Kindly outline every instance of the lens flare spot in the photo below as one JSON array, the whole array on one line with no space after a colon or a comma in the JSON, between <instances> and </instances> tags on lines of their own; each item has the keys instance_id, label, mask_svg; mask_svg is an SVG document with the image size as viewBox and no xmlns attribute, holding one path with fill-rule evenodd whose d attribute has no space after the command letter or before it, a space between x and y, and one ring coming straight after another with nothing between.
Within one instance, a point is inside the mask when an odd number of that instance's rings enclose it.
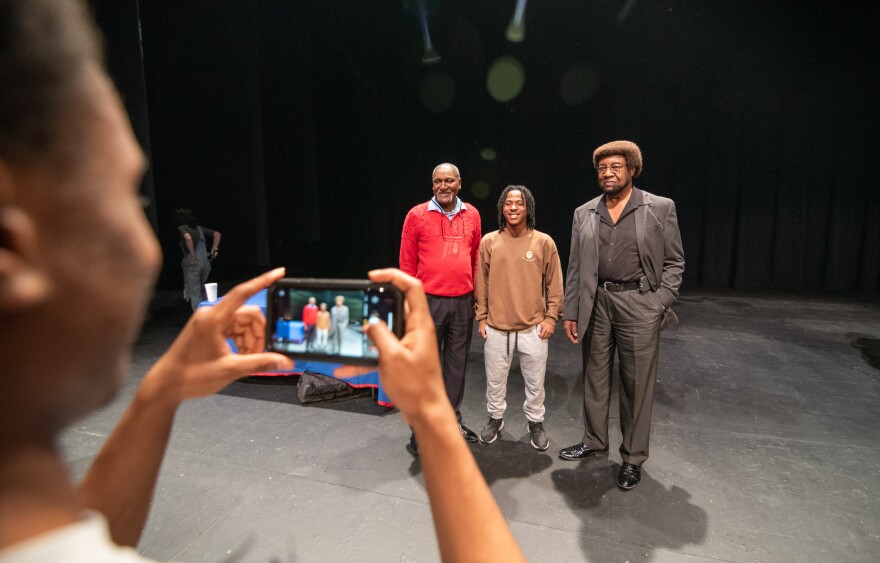
<instances>
[{"instance_id":1,"label":"lens flare spot","mask_svg":"<svg viewBox=\"0 0 880 563\"><path fill-rule=\"evenodd\" d=\"M480 180L473 183L471 188L471 192L474 197L478 199L486 199L489 195L490 191L490 187L488 183L484 181Z\"/></svg>"},{"instance_id":2,"label":"lens flare spot","mask_svg":"<svg viewBox=\"0 0 880 563\"><path fill-rule=\"evenodd\" d=\"M510 56L503 56L492 63L487 74L487 88L491 96L496 100L500 102L507 102L512 100L519 95L523 87L525 80L525 73L524 68L520 61L514 57Z\"/></svg>"}]
</instances>

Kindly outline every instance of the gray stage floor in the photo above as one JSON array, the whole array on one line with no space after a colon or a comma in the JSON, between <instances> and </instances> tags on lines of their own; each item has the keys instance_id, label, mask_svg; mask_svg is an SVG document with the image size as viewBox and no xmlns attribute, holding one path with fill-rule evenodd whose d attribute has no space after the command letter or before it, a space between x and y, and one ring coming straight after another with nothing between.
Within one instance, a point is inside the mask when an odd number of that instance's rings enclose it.
<instances>
[{"instance_id":1,"label":"gray stage floor","mask_svg":"<svg viewBox=\"0 0 880 563\"><path fill-rule=\"evenodd\" d=\"M686 292L675 307L683 323L664 332L655 402L651 457L643 468L643 482L629 493L618 490L614 483L620 460L615 450L609 458L577 463L557 459L556 450L581 440L582 394L580 349L564 340L560 329L552 338L547 380L546 423L552 449L541 454L530 447L521 406L525 395L517 366L511 372L505 430L499 443L470 447L514 533L530 561L880 561L880 305L864 301L769 294ZM435 561L439 558L419 462L403 449L409 433L397 410L388 411L365 397L338 403L299 404L293 380L241 381L215 396L185 405L179 413L140 552L157 560L204 561ZM81 476L125 407L146 369L165 348L187 316L183 300L164 305L157 299L120 398L67 432L61 441L73 475ZM486 420L482 344L478 337L471 350L466 398L462 409L466 423L478 432ZM612 401L612 441L619 445L616 393Z\"/></svg>"}]
</instances>

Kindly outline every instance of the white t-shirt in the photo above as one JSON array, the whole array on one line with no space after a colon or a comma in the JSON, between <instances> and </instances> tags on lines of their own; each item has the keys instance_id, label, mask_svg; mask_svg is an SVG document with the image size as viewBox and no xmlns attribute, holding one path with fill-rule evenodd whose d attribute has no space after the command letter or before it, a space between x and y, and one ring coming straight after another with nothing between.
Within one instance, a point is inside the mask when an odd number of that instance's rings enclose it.
<instances>
[{"instance_id":1,"label":"white t-shirt","mask_svg":"<svg viewBox=\"0 0 880 563\"><path fill-rule=\"evenodd\" d=\"M100 513L88 512L83 520L35 537L31 539L0 551L0 563L43 563L47 562L70 563L143 563L151 561L140 556L133 548L116 546L111 539L107 522Z\"/></svg>"}]
</instances>

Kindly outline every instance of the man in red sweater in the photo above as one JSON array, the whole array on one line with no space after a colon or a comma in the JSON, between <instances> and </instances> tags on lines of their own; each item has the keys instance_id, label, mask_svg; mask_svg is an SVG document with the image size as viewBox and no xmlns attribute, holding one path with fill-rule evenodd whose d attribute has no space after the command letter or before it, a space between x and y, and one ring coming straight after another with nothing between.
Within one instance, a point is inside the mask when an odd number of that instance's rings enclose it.
<instances>
[{"instance_id":1,"label":"man in red sweater","mask_svg":"<svg viewBox=\"0 0 880 563\"><path fill-rule=\"evenodd\" d=\"M307 351L311 350L314 339L317 320L318 310L315 297L309 297L308 302L303 308L302 314L302 318L304 333L304 337Z\"/></svg>"},{"instance_id":2,"label":"man in red sweater","mask_svg":"<svg viewBox=\"0 0 880 563\"><path fill-rule=\"evenodd\" d=\"M478 438L475 433L463 424L460 409L464 390L466 366L472 333L474 314L474 277L481 235L481 221L477 210L458 199L462 184L458 168L454 164L445 163L437 166L432 173L433 198L412 208L407 215L403 228L399 261L400 269L422 281L427 297L435 327L447 394L456 411L462 436L469 442L476 442ZM418 455L418 446L414 434L407 447L413 455Z\"/></svg>"}]
</instances>

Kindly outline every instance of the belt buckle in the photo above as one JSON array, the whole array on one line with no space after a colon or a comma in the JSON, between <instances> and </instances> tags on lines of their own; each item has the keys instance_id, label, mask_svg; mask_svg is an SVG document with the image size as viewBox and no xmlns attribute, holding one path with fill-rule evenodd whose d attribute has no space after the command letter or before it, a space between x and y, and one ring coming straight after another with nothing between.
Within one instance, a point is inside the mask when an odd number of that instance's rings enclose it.
<instances>
[{"instance_id":1,"label":"belt buckle","mask_svg":"<svg viewBox=\"0 0 880 563\"><path fill-rule=\"evenodd\" d=\"M609 285L614 285L613 283L609 281L605 281L604 283L603 281L603 289L607 292L609 292Z\"/></svg>"}]
</instances>

